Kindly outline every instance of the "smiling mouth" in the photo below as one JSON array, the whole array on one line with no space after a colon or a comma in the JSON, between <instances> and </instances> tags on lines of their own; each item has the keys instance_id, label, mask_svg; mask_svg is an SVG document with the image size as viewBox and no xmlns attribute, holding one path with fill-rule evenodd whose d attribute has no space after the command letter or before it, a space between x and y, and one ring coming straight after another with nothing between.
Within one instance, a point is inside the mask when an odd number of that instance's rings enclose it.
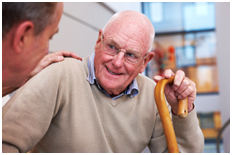
<instances>
[{"instance_id":1,"label":"smiling mouth","mask_svg":"<svg viewBox=\"0 0 232 155\"><path fill-rule=\"evenodd\" d=\"M106 67L106 68L110 74L117 75L121 75L123 73L116 73L110 70Z\"/></svg>"}]
</instances>

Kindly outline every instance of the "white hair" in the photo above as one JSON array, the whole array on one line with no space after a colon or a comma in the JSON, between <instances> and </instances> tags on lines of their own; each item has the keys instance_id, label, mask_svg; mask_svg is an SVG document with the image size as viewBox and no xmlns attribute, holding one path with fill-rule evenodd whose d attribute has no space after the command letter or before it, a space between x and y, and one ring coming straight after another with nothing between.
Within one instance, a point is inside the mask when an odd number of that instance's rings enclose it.
<instances>
[{"instance_id":1,"label":"white hair","mask_svg":"<svg viewBox=\"0 0 232 155\"><path fill-rule=\"evenodd\" d=\"M144 16L144 20L146 17L146 20L150 22L150 27L152 26L151 30L150 31L150 43L149 48L147 52L147 53L151 51L152 49L152 47L155 35L155 31L153 26L149 19L143 14L141 12L140 14ZM106 28L107 27L109 27L113 22L114 20L121 16L119 15L126 12L134 12L136 11L132 11L129 10L125 11L115 13L105 25L102 30L103 31L103 35ZM138 13L140 12L137 12Z\"/></svg>"}]
</instances>

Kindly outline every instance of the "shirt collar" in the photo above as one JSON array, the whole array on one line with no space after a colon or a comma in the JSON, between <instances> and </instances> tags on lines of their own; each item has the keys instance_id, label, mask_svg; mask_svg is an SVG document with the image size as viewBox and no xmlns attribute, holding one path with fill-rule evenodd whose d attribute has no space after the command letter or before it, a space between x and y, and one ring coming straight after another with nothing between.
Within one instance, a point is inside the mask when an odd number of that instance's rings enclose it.
<instances>
[{"instance_id":1,"label":"shirt collar","mask_svg":"<svg viewBox=\"0 0 232 155\"><path fill-rule=\"evenodd\" d=\"M111 96L101 87L97 81L95 74L94 65L94 61L95 53L94 53L92 54L91 54L88 60L88 66L89 74L87 78L87 80L88 80L90 84L95 84L96 82L96 84L101 91L106 95L109 97ZM114 100L124 95L130 95L130 98L135 97L137 94L138 96L139 91L137 83L137 81L135 78L129 85L125 91L121 94L118 95L118 96L111 98Z\"/></svg>"},{"instance_id":2,"label":"shirt collar","mask_svg":"<svg viewBox=\"0 0 232 155\"><path fill-rule=\"evenodd\" d=\"M90 84L94 84L94 80L96 79L95 75L94 66L94 61L95 53L94 53L92 54L91 54L88 60L88 66L89 74L87 80L88 80Z\"/></svg>"}]
</instances>

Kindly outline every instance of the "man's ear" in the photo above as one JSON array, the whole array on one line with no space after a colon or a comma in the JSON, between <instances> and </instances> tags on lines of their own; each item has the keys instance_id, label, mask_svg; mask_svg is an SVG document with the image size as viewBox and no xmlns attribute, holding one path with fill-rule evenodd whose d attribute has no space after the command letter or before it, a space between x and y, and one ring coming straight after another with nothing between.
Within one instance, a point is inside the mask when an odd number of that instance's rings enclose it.
<instances>
[{"instance_id":1,"label":"man's ear","mask_svg":"<svg viewBox=\"0 0 232 155\"><path fill-rule=\"evenodd\" d=\"M23 52L25 48L27 48L31 43L32 39L34 36L34 24L30 21L27 21L23 22L17 26L14 37L13 42L13 46L16 52L19 53Z\"/></svg>"},{"instance_id":2,"label":"man's ear","mask_svg":"<svg viewBox=\"0 0 232 155\"><path fill-rule=\"evenodd\" d=\"M100 28L98 38L95 45L95 51L101 41L102 37L103 30L101 29Z\"/></svg>"},{"instance_id":3,"label":"man's ear","mask_svg":"<svg viewBox=\"0 0 232 155\"><path fill-rule=\"evenodd\" d=\"M149 61L154 57L155 53L153 52L149 52L145 58L144 58L141 70L140 71L141 74L145 69Z\"/></svg>"}]
</instances>

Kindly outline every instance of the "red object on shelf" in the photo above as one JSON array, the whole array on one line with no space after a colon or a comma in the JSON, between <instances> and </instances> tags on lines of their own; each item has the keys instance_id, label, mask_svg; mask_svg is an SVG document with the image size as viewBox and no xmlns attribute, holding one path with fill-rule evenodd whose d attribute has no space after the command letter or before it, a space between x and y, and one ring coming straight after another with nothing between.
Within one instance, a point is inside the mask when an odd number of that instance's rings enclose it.
<instances>
[{"instance_id":1,"label":"red object on shelf","mask_svg":"<svg viewBox=\"0 0 232 155\"><path fill-rule=\"evenodd\" d=\"M175 48L173 46L169 46L168 49L169 53L175 53Z\"/></svg>"}]
</instances>

